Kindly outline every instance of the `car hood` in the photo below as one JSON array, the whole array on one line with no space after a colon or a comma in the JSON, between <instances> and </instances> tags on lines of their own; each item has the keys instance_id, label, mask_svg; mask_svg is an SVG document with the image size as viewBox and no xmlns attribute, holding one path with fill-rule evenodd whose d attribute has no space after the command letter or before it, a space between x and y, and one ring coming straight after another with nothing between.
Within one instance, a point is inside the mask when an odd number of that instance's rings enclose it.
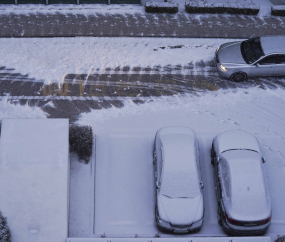
<instances>
[{"instance_id":1,"label":"car hood","mask_svg":"<svg viewBox=\"0 0 285 242\"><path fill-rule=\"evenodd\" d=\"M240 49L241 43L240 41L238 42L234 42L228 43L221 45L221 46L217 54L218 54L218 58L221 64L231 63L236 64L246 64L246 63L243 58Z\"/></svg>"},{"instance_id":2,"label":"car hood","mask_svg":"<svg viewBox=\"0 0 285 242\"><path fill-rule=\"evenodd\" d=\"M161 219L170 223L174 225L189 225L203 218L203 196L201 192L200 196L193 198L171 198L164 196L160 194L157 197L157 202L158 212Z\"/></svg>"}]
</instances>

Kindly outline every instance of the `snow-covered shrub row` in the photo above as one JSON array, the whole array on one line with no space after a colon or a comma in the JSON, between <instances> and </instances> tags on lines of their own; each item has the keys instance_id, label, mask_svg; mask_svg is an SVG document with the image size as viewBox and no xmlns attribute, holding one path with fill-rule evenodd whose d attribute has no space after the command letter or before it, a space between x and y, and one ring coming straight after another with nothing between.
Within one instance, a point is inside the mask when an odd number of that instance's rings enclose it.
<instances>
[{"instance_id":1,"label":"snow-covered shrub row","mask_svg":"<svg viewBox=\"0 0 285 242\"><path fill-rule=\"evenodd\" d=\"M11 240L10 232L9 228L7 224L7 220L4 216L3 218L1 211L0 214L0 242L10 242Z\"/></svg>"},{"instance_id":2,"label":"snow-covered shrub row","mask_svg":"<svg viewBox=\"0 0 285 242\"><path fill-rule=\"evenodd\" d=\"M145 11L151 13L177 13L178 11L178 3L159 2L146 2L145 7Z\"/></svg>"},{"instance_id":3,"label":"snow-covered shrub row","mask_svg":"<svg viewBox=\"0 0 285 242\"><path fill-rule=\"evenodd\" d=\"M285 16L285 6L283 5L274 5L276 6L272 6L271 9L271 14L277 16Z\"/></svg>"},{"instance_id":4,"label":"snow-covered shrub row","mask_svg":"<svg viewBox=\"0 0 285 242\"><path fill-rule=\"evenodd\" d=\"M93 138L93 132L91 127L89 126L88 126L71 125L69 129L69 138L70 152L73 152L77 154L80 160L84 160L86 164L90 161L90 158L92 154Z\"/></svg>"},{"instance_id":5,"label":"snow-covered shrub row","mask_svg":"<svg viewBox=\"0 0 285 242\"><path fill-rule=\"evenodd\" d=\"M199 1L195 0L189 0L185 2L185 8L186 12L191 13L217 13L221 14L222 13L235 14L256 15L259 13L260 8L259 4L249 2L247 3L236 3L220 2L222 3L216 2Z\"/></svg>"}]
</instances>

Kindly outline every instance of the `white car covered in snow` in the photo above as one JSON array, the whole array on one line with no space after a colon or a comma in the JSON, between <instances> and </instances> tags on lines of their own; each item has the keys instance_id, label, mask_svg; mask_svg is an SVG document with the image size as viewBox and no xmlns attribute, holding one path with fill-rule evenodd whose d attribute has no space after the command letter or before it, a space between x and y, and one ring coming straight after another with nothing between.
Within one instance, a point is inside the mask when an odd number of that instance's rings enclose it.
<instances>
[{"instance_id":1,"label":"white car covered in snow","mask_svg":"<svg viewBox=\"0 0 285 242\"><path fill-rule=\"evenodd\" d=\"M211 161L214 166L216 192L218 203L218 220L226 232L236 235L257 235L265 233L269 226L271 221L271 205L264 167L265 160L262 155L259 142L255 136L245 131L239 130L230 130L222 133L215 137L213 141L211 153Z\"/></svg>"},{"instance_id":2,"label":"white car covered in snow","mask_svg":"<svg viewBox=\"0 0 285 242\"><path fill-rule=\"evenodd\" d=\"M185 233L198 231L201 227L203 223L204 209L202 188L204 187L201 178L199 162L199 153L197 137L194 131L189 128L179 127L167 127L159 130L156 135L154 147L154 158L156 189L156 221L159 228L165 230L175 233Z\"/></svg>"}]
</instances>

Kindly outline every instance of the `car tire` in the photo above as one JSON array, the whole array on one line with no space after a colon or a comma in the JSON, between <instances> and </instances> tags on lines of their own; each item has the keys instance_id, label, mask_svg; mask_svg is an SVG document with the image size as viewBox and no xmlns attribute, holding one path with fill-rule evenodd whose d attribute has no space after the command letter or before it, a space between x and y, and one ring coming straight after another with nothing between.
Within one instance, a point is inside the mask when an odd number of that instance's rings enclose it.
<instances>
[{"instance_id":1,"label":"car tire","mask_svg":"<svg viewBox=\"0 0 285 242\"><path fill-rule=\"evenodd\" d=\"M221 227L222 226L221 213L221 208L219 203L218 207L217 216L218 223Z\"/></svg>"},{"instance_id":2,"label":"car tire","mask_svg":"<svg viewBox=\"0 0 285 242\"><path fill-rule=\"evenodd\" d=\"M241 72L237 72L231 75L231 80L236 82L240 82L245 80L247 76L245 73Z\"/></svg>"},{"instance_id":3,"label":"car tire","mask_svg":"<svg viewBox=\"0 0 285 242\"><path fill-rule=\"evenodd\" d=\"M214 165L214 164L215 154L216 156L213 145L212 143L211 154L211 164Z\"/></svg>"}]
</instances>

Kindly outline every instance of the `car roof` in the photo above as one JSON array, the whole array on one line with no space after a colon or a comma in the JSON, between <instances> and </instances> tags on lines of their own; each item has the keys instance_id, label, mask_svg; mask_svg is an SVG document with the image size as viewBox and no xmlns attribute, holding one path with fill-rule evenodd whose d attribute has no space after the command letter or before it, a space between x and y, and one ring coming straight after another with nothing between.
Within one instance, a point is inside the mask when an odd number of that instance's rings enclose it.
<instances>
[{"instance_id":1,"label":"car roof","mask_svg":"<svg viewBox=\"0 0 285 242\"><path fill-rule=\"evenodd\" d=\"M266 37L260 37L261 45L265 55L267 55L273 53L281 53L285 54L285 36L268 36Z\"/></svg>"},{"instance_id":2,"label":"car roof","mask_svg":"<svg viewBox=\"0 0 285 242\"><path fill-rule=\"evenodd\" d=\"M229 205L231 214L230 215L235 219L243 221L250 221L261 220L265 218L270 215L270 207L267 199L268 197L268 193L264 175L265 175L262 166L261 155L257 152L245 150L235 150L233 151L227 151L222 154L222 156L228 165L228 169L230 186L230 192Z\"/></svg>"},{"instance_id":3,"label":"car roof","mask_svg":"<svg viewBox=\"0 0 285 242\"><path fill-rule=\"evenodd\" d=\"M218 153L221 153L228 150L240 149L244 149L253 150L260 153L260 149L258 140L255 136L243 130L230 130L222 133L215 137L214 141L217 148Z\"/></svg>"},{"instance_id":4,"label":"car roof","mask_svg":"<svg viewBox=\"0 0 285 242\"><path fill-rule=\"evenodd\" d=\"M200 194L199 182L198 175L198 169L196 161L197 157L196 156L196 136L194 131L188 128L180 127L170 127L159 130L158 135L161 141L163 149L163 166L162 177L161 192L172 197L194 197Z\"/></svg>"}]
</instances>

